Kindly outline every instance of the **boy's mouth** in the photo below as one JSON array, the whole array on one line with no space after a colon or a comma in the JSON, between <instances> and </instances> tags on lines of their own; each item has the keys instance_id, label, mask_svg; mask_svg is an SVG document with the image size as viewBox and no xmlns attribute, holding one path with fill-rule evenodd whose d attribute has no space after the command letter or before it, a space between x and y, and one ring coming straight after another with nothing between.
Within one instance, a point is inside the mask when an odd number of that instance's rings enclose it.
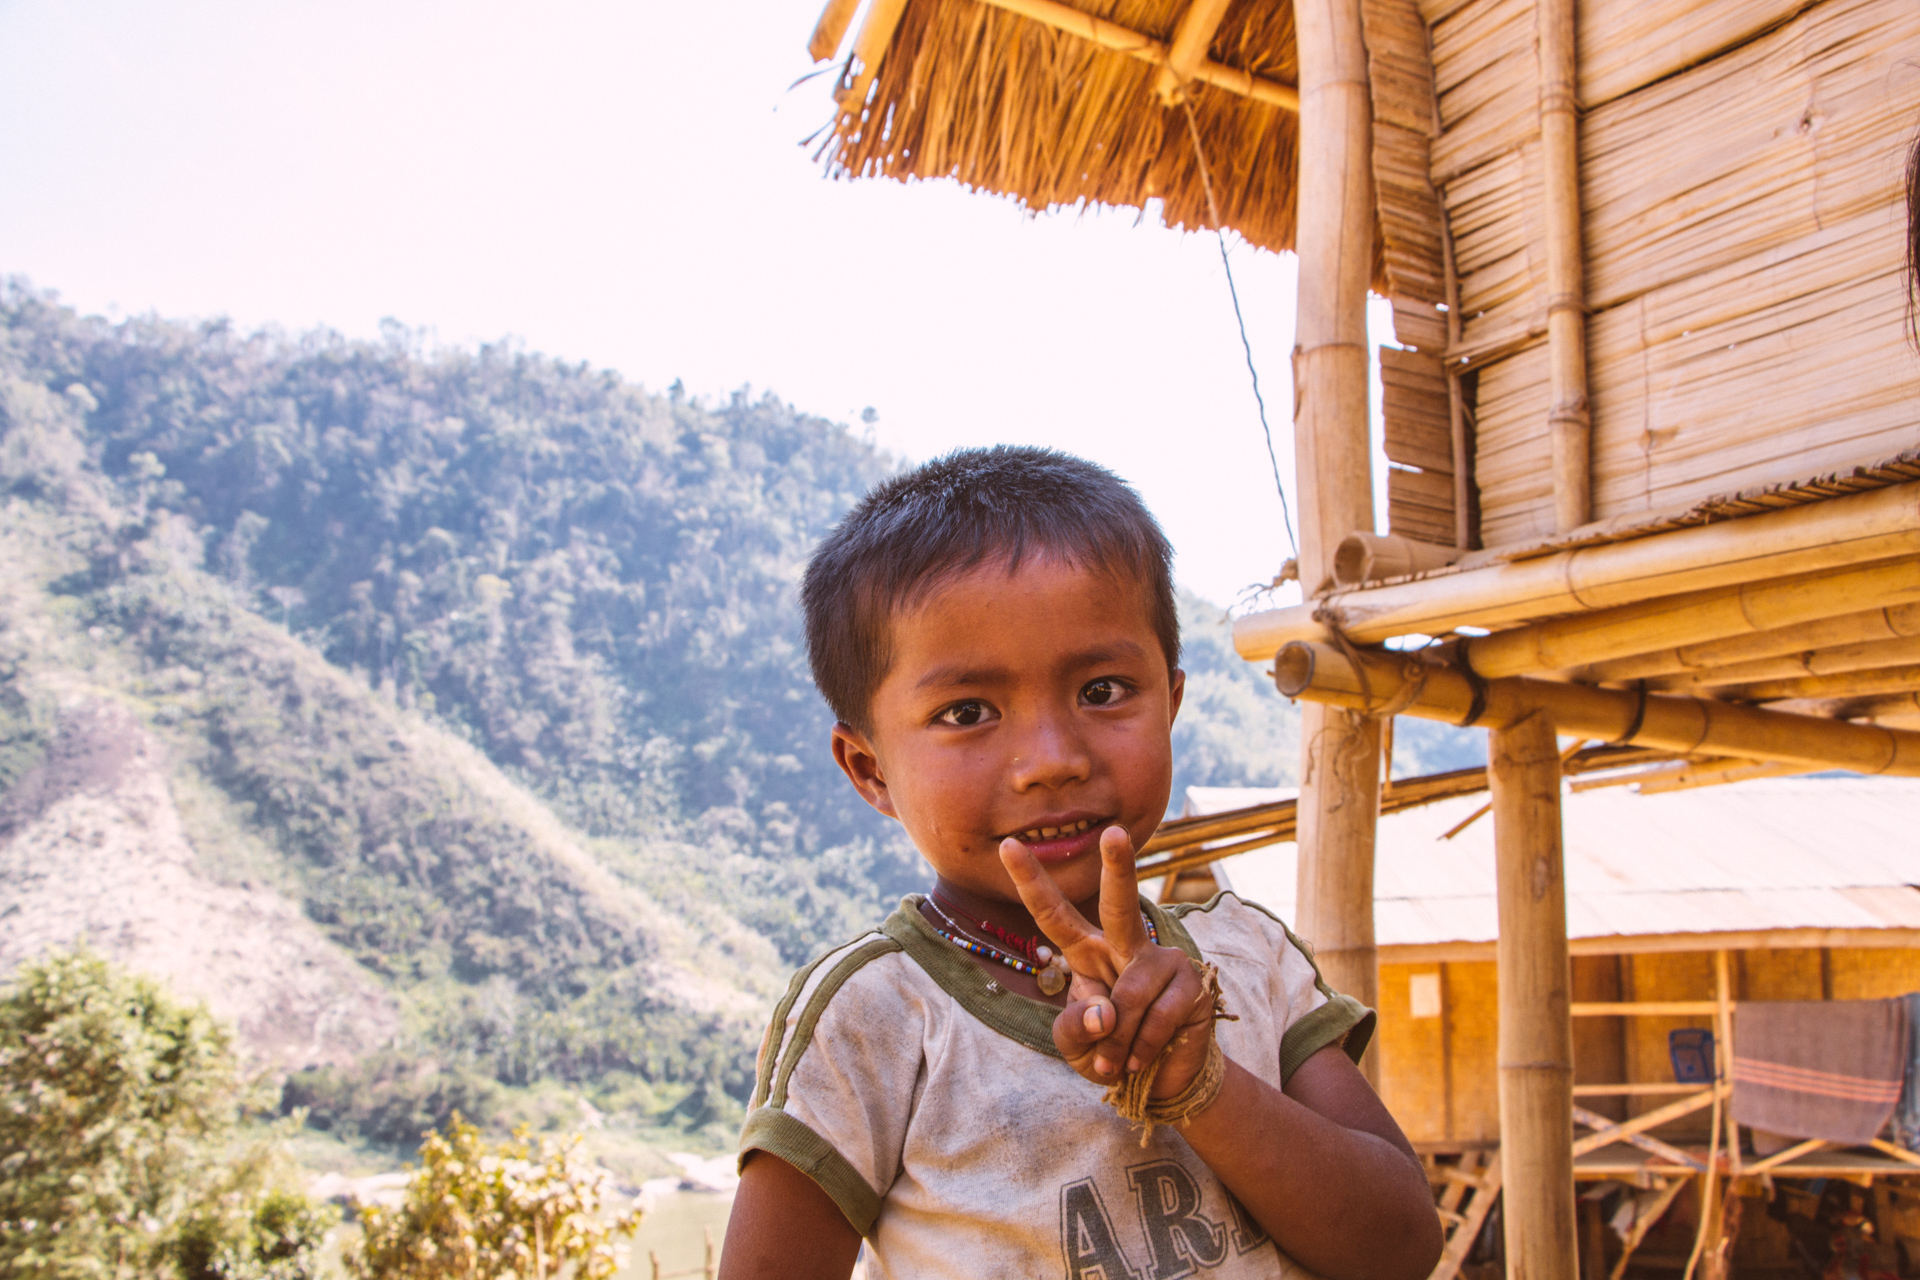
<instances>
[{"instance_id":1,"label":"boy's mouth","mask_svg":"<svg viewBox=\"0 0 1920 1280\"><path fill-rule=\"evenodd\" d=\"M1112 821L1100 818L1080 818L1044 823L1012 833L1012 837L1020 841L1042 864L1063 862L1097 849L1101 833Z\"/></svg>"}]
</instances>

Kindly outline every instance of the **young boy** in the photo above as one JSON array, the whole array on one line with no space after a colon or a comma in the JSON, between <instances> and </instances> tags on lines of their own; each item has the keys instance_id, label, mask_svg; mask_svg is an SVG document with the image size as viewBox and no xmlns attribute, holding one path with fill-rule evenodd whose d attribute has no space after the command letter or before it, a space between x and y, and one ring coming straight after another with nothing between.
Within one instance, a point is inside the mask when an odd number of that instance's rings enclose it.
<instances>
[{"instance_id":1,"label":"young boy","mask_svg":"<svg viewBox=\"0 0 1920 1280\"><path fill-rule=\"evenodd\" d=\"M1138 895L1133 858L1165 814L1171 783L1170 729L1184 688L1167 541L1133 492L1101 467L1045 450L1001 448L956 453L878 486L813 556L803 588L813 674L836 714L834 756L863 799L902 824L935 873L930 894L909 896L881 928L824 955L796 976L763 1041L722 1277L847 1277L866 1238L869 1275L1165 1280L1192 1274L1419 1280L1437 1260L1441 1237L1427 1181L1408 1143L1354 1065L1373 1027L1373 1013L1321 984L1309 954L1275 917L1226 893L1200 909L1157 907ZM1152 1079L1129 1122L1105 1097L1144 1070Z\"/></svg>"}]
</instances>

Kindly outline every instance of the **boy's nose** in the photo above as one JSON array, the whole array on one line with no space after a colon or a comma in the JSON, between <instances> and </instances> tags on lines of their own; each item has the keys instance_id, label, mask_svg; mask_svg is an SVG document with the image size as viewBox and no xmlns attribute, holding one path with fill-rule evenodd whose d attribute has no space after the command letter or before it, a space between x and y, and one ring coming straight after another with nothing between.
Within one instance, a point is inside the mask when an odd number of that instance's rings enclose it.
<instances>
[{"instance_id":1,"label":"boy's nose","mask_svg":"<svg viewBox=\"0 0 1920 1280\"><path fill-rule=\"evenodd\" d=\"M1091 755L1083 738L1068 717L1048 716L1034 722L1031 731L1023 736L1011 766L1011 781L1016 791L1023 791L1036 787L1054 787L1087 779L1091 772Z\"/></svg>"}]
</instances>

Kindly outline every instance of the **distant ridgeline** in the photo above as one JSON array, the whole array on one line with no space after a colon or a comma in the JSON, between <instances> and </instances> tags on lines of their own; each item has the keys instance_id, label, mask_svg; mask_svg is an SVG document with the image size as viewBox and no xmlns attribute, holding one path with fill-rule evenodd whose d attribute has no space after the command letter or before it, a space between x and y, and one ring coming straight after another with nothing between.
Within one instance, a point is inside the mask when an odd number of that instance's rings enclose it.
<instances>
[{"instance_id":1,"label":"distant ridgeline","mask_svg":"<svg viewBox=\"0 0 1920 1280\"><path fill-rule=\"evenodd\" d=\"M239 333L227 325L85 319L17 282L0 291L0 506L12 594L0 619L0 792L28 773L59 734L60 707L82 686L135 709L226 818L276 861L269 874L336 943L398 993L411 1042L509 1081L617 1072L742 1095L760 1006L786 966L858 930L919 879L919 862L897 831L857 801L826 753L830 718L808 679L794 587L807 550L893 461L843 428L764 397L711 406L505 346L427 351L397 327L381 342ZM1233 655L1216 609L1187 597L1189 700L1176 735L1178 787L1290 782L1297 718L1257 670Z\"/></svg>"}]
</instances>

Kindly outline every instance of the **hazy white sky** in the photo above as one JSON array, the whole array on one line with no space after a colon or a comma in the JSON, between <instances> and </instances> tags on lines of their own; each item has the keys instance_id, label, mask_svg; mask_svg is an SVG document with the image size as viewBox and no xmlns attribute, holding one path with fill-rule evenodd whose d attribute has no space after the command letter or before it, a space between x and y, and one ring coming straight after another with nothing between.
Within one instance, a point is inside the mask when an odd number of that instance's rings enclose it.
<instances>
[{"instance_id":1,"label":"hazy white sky","mask_svg":"<svg viewBox=\"0 0 1920 1280\"><path fill-rule=\"evenodd\" d=\"M479 0L170 0L0 0L0 272L22 274L88 312L204 317L368 335L388 316L462 344L516 335L534 350L611 367L656 390L680 377L692 393L717 397L746 384L842 422L873 406L879 444L918 460L962 443L1052 444L1103 461L1139 487L1174 539L1181 581L1223 604L1273 573L1289 552L1215 242L1137 223L1130 212L1026 218L1010 204L947 185L827 181L801 142L827 117L826 76L796 88L818 0L669 4L654 0L552 0L539 6ZM1233 266L1289 492L1293 260L1237 246Z\"/></svg>"}]
</instances>

